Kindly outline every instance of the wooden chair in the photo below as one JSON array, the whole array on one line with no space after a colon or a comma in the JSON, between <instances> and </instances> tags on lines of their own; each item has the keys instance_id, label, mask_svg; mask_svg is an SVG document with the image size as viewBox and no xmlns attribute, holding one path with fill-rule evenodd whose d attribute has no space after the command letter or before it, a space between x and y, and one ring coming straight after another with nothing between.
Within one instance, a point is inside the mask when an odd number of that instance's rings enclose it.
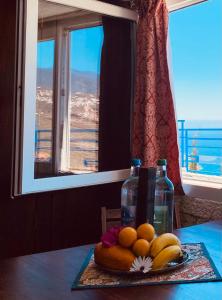
<instances>
[{"instance_id":1,"label":"wooden chair","mask_svg":"<svg viewBox=\"0 0 222 300\"><path fill-rule=\"evenodd\" d=\"M108 209L105 207L101 207L101 216L102 230L102 234L103 234L111 227L115 226L119 226L121 223L121 209Z\"/></svg>"},{"instance_id":2,"label":"wooden chair","mask_svg":"<svg viewBox=\"0 0 222 300\"><path fill-rule=\"evenodd\" d=\"M105 207L101 207L101 216L102 230L102 234L104 234L107 230L108 229L114 226L119 226L121 223L121 209L108 209ZM175 203L174 210L175 228L177 229L181 228L180 212L179 208L179 204L176 200Z\"/></svg>"}]
</instances>

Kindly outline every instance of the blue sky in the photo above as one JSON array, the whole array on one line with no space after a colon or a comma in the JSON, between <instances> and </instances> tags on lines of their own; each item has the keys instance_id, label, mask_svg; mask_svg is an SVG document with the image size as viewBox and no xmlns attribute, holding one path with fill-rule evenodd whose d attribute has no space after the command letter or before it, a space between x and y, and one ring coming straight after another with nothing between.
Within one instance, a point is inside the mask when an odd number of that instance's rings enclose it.
<instances>
[{"instance_id":1,"label":"blue sky","mask_svg":"<svg viewBox=\"0 0 222 300\"><path fill-rule=\"evenodd\" d=\"M96 27L88 28L87 30L83 29L73 31L71 34L71 41L70 39L71 47L71 68L80 71L99 73L100 69L100 63L101 49L103 41L103 30L101 25ZM52 68L53 64L54 56L54 42L52 41L39 42L37 51L38 55L37 59L39 68Z\"/></svg>"},{"instance_id":2,"label":"blue sky","mask_svg":"<svg viewBox=\"0 0 222 300\"><path fill-rule=\"evenodd\" d=\"M40 42L39 41L37 48L37 64L38 68L52 68L54 61L54 46L55 44L53 40L48 41Z\"/></svg>"},{"instance_id":3,"label":"blue sky","mask_svg":"<svg viewBox=\"0 0 222 300\"><path fill-rule=\"evenodd\" d=\"M76 30L71 33L71 64L72 68L81 71L85 71L99 73L100 71L100 63L101 51L103 40L103 30L102 26L97 26L97 27L79 30Z\"/></svg>"},{"instance_id":4,"label":"blue sky","mask_svg":"<svg viewBox=\"0 0 222 300\"><path fill-rule=\"evenodd\" d=\"M195 120L222 120L222 0L207 0L209 1L170 13L170 19L169 27L172 57L172 68L174 91L176 103L176 107L178 119ZM96 27L85 30L77 30L71 33L71 68L81 71L99 73L101 48L103 40L103 32L102 27ZM44 68L48 68L52 67L53 63L54 42L49 41L44 43L39 43L38 48L38 67Z\"/></svg>"},{"instance_id":5,"label":"blue sky","mask_svg":"<svg viewBox=\"0 0 222 300\"><path fill-rule=\"evenodd\" d=\"M222 0L209 0L209 1L170 13L170 22L169 26L172 57L172 67L174 91L176 103L177 115L179 119L194 120L222 120Z\"/></svg>"}]
</instances>

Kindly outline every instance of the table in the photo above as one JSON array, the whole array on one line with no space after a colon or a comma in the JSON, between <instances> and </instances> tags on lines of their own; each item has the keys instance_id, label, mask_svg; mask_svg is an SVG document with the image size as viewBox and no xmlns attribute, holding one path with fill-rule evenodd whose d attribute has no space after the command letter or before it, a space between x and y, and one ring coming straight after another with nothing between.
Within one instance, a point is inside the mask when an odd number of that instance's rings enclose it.
<instances>
[{"instance_id":1,"label":"table","mask_svg":"<svg viewBox=\"0 0 222 300\"><path fill-rule=\"evenodd\" d=\"M84 300L127 300L134 299L138 300L142 299L165 300L181 300L185 299L194 300L213 300L222 299L222 282L196 283L153 286L148 286L124 288L115 288L71 291L71 287L73 280L78 272L85 257L92 245L87 245L66 249L7 259L0 261L0 300L67 300L71 299ZM222 221L217 221L189 227L176 230L176 233L183 242L204 242L210 254L220 273L222 274Z\"/></svg>"}]
</instances>

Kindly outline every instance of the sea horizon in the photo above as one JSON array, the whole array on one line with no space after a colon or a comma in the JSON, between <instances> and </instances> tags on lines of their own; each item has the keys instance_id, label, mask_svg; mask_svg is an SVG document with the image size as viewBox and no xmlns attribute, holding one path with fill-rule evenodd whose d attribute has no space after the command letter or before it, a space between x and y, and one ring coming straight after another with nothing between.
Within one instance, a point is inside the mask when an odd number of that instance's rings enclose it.
<instances>
[{"instance_id":1,"label":"sea horizon","mask_svg":"<svg viewBox=\"0 0 222 300\"><path fill-rule=\"evenodd\" d=\"M186 121L184 123L184 127L187 128L201 128L199 129L206 128L221 128L222 130L222 120L207 119L203 119L189 120L181 118L178 118L178 121L182 120Z\"/></svg>"}]
</instances>

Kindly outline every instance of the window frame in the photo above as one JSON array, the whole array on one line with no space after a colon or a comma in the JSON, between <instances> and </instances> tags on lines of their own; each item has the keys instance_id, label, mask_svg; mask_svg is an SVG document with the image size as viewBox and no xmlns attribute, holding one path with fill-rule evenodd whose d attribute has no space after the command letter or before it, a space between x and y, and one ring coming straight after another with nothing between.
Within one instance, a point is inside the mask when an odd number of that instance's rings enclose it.
<instances>
[{"instance_id":1,"label":"window frame","mask_svg":"<svg viewBox=\"0 0 222 300\"><path fill-rule=\"evenodd\" d=\"M209 0L166 0L168 10L170 11L168 12L171 12L188 7L194 5L202 3L200 2L205 2Z\"/></svg>"},{"instance_id":2,"label":"window frame","mask_svg":"<svg viewBox=\"0 0 222 300\"><path fill-rule=\"evenodd\" d=\"M93 173L76 175L69 175L35 179L34 177L35 155L35 123L36 101L36 77L37 58L38 24L38 0L26 0L26 26L25 30L24 63L23 94L23 111L21 121L22 126L21 135L22 145L20 161L14 165L19 165L20 172L15 171L15 178L14 195L26 194L40 192L94 185L121 181L127 178L129 175L130 170L126 169ZM57 4L61 4L82 9L86 9L88 11L100 13L110 16L126 19L137 22L138 18L137 13L132 10L94 0L46 0L49 2Z\"/></svg>"},{"instance_id":3,"label":"window frame","mask_svg":"<svg viewBox=\"0 0 222 300\"><path fill-rule=\"evenodd\" d=\"M71 100L70 89L70 35L71 31L81 29L98 26L102 24L101 18L95 19L92 18L88 15L84 17L84 22L79 22L78 20L74 23L69 20L58 22L58 33L57 40L58 38L57 52L59 57L57 58L60 63L58 63L58 67L62 68L57 74L59 83L57 86L57 95L55 100L56 108L56 118L57 120L55 130L55 139L54 143L55 147L54 151L55 159L55 173L58 173L59 171L70 172L70 104ZM66 74L67 77L65 81L63 75L61 78L61 74ZM63 97L61 97L61 91L64 90ZM63 132L61 132L61 128L63 128Z\"/></svg>"},{"instance_id":4,"label":"window frame","mask_svg":"<svg viewBox=\"0 0 222 300\"><path fill-rule=\"evenodd\" d=\"M61 172L70 172L70 129L70 110L69 112L70 104L70 73L69 69L70 65L69 58L70 60L70 37L69 35L71 31L80 29L96 27L102 25L102 20L101 16L95 16L90 12L86 14L86 13L79 12L77 17L73 20L71 15L68 15L67 18L56 21L56 34L54 31L53 24L55 21L52 17L47 18L43 33L41 33L41 38L37 41L47 41L53 39L55 42L55 73L54 92L53 101L54 99L53 119L57 121L53 123L52 159L52 169L55 174ZM65 74L65 81L63 75L62 77L61 74Z\"/></svg>"}]
</instances>

